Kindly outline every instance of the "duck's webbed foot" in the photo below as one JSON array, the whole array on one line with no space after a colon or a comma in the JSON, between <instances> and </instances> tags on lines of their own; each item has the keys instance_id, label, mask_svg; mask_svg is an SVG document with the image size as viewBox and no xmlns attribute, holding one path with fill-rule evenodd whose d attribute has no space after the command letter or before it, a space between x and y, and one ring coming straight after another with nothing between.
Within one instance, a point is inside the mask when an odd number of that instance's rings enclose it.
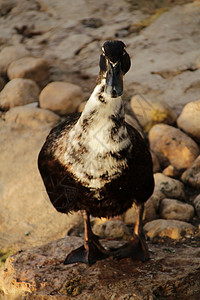
<instances>
[{"instance_id":1,"label":"duck's webbed foot","mask_svg":"<svg viewBox=\"0 0 200 300\"><path fill-rule=\"evenodd\" d=\"M133 259L137 259L143 261L143 262L149 259L149 254L146 243L144 239L137 235L134 235L130 242L127 243L121 247L115 250L113 250L112 254L114 258L119 259L127 258L129 257Z\"/></svg>"},{"instance_id":2,"label":"duck's webbed foot","mask_svg":"<svg viewBox=\"0 0 200 300\"><path fill-rule=\"evenodd\" d=\"M109 252L105 250L101 244L94 239L95 240L91 239L82 246L76 249L69 253L64 262L64 264L70 264L78 262L85 263L89 265L91 265L95 263L96 261L104 259L108 257L109 256Z\"/></svg>"},{"instance_id":3,"label":"duck's webbed foot","mask_svg":"<svg viewBox=\"0 0 200 300\"><path fill-rule=\"evenodd\" d=\"M67 256L64 262L64 264L70 264L78 262L85 263L89 265L93 265L96 261L104 259L108 257L109 256L109 252L105 249L104 248L99 241L99 238L93 233L90 225L89 214L86 212L83 213L85 228L85 240L84 245L70 252Z\"/></svg>"},{"instance_id":4,"label":"duck's webbed foot","mask_svg":"<svg viewBox=\"0 0 200 300\"><path fill-rule=\"evenodd\" d=\"M145 239L143 232L142 220L143 218L144 205L142 204L138 204L137 206L136 204L137 214L137 219L134 230L134 234L130 242L129 242L123 246L113 251L113 254L114 258L119 259L130 257L133 259L135 258L141 260L141 261L145 261L149 259L149 254Z\"/></svg>"}]
</instances>

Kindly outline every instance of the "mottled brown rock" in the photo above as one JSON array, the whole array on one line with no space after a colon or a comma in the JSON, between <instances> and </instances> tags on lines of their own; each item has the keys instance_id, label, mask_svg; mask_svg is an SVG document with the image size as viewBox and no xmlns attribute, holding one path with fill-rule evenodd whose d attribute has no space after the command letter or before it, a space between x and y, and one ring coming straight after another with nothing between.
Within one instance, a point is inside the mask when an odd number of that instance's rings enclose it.
<instances>
[{"instance_id":1,"label":"mottled brown rock","mask_svg":"<svg viewBox=\"0 0 200 300\"><path fill-rule=\"evenodd\" d=\"M167 166L163 171L163 174L169 177L175 178L179 177L181 173L180 173L181 171L176 168L172 165Z\"/></svg>"},{"instance_id":2,"label":"mottled brown rock","mask_svg":"<svg viewBox=\"0 0 200 300\"><path fill-rule=\"evenodd\" d=\"M150 130L149 135L150 146L152 151L156 154L162 166L166 167L170 164L174 166L175 168L180 169L186 169L192 164L199 153L199 148L197 144L188 136L180 130L174 127L164 124L157 124Z\"/></svg>"},{"instance_id":3,"label":"mottled brown rock","mask_svg":"<svg viewBox=\"0 0 200 300\"><path fill-rule=\"evenodd\" d=\"M96 221L93 227L93 231L94 233L102 238L113 238L117 239L118 238L122 238L127 232L128 234L128 229L124 223L122 221L118 220L104 220L98 219L100 220Z\"/></svg>"},{"instance_id":4,"label":"mottled brown rock","mask_svg":"<svg viewBox=\"0 0 200 300\"><path fill-rule=\"evenodd\" d=\"M193 101L185 105L180 115L177 120L177 125L189 135L195 139L195 140L200 141L200 100L195 100L197 101Z\"/></svg>"},{"instance_id":5,"label":"mottled brown rock","mask_svg":"<svg viewBox=\"0 0 200 300\"><path fill-rule=\"evenodd\" d=\"M144 229L146 232L147 236L151 239L155 237L168 237L172 239L179 239L184 236L187 235L193 235L195 228L194 226L186 222L175 220L174 220L157 219L149 222L144 225Z\"/></svg>"},{"instance_id":6,"label":"mottled brown rock","mask_svg":"<svg viewBox=\"0 0 200 300\"><path fill-rule=\"evenodd\" d=\"M82 244L82 239L77 237L67 237L67 238L54 241L40 247L36 247L14 255L7 260L5 265L0 272L0 289L2 296L11 299L21 299L25 296L31 299L74 299L89 300L98 299L111 300L135 299L139 300L150 299L154 299L156 294L156 299L179 299L186 300L190 299L197 300L199 295L200 289L199 279L200 273L200 252L199 248L190 246L184 247L167 247L163 245L156 245L148 244L151 249L150 260L144 263L136 260L126 259L119 261L115 260L111 257L96 263L90 267L84 264L80 264L64 265L63 262L68 252ZM118 247L124 242L108 241L103 241L104 247Z\"/></svg>"},{"instance_id":7,"label":"mottled brown rock","mask_svg":"<svg viewBox=\"0 0 200 300\"><path fill-rule=\"evenodd\" d=\"M192 165L183 173L181 178L184 183L189 185L194 188L200 190L200 156L198 156Z\"/></svg>"},{"instance_id":8,"label":"mottled brown rock","mask_svg":"<svg viewBox=\"0 0 200 300\"><path fill-rule=\"evenodd\" d=\"M194 214L194 207L191 205L174 199L170 199L166 198L162 200L160 206L160 217L164 219L168 219L184 221L189 221L193 218Z\"/></svg>"},{"instance_id":9,"label":"mottled brown rock","mask_svg":"<svg viewBox=\"0 0 200 300\"><path fill-rule=\"evenodd\" d=\"M53 82L49 84L41 91L39 98L40 106L42 108L48 109L52 111L61 115L70 114L76 112L79 105L83 99L83 94L82 89L78 86L70 83L64 82Z\"/></svg>"},{"instance_id":10,"label":"mottled brown rock","mask_svg":"<svg viewBox=\"0 0 200 300\"><path fill-rule=\"evenodd\" d=\"M42 58L37 58L29 56L30 57L24 57L14 61L9 65L7 72L8 76L10 80L16 78L26 78L31 79L36 82L39 86L43 86L48 83L49 75L49 66L47 60L46 60Z\"/></svg>"},{"instance_id":11,"label":"mottled brown rock","mask_svg":"<svg viewBox=\"0 0 200 300\"><path fill-rule=\"evenodd\" d=\"M39 89L36 83L33 81L29 79L16 78L8 82L0 93L0 108L5 111L6 111L13 107L25 105L33 102L37 102L39 97Z\"/></svg>"},{"instance_id":12,"label":"mottled brown rock","mask_svg":"<svg viewBox=\"0 0 200 300\"><path fill-rule=\"evenodd\" d=\"M149 131L153 125L160 123L172 124L175 123L177 116L176 114L171 108L165 101L161 101L151 100L147 98L145 96L137 95L136 95L131 98L131 107L138 120L143 127L145 131Z\"/></svg>"}]
</instances>

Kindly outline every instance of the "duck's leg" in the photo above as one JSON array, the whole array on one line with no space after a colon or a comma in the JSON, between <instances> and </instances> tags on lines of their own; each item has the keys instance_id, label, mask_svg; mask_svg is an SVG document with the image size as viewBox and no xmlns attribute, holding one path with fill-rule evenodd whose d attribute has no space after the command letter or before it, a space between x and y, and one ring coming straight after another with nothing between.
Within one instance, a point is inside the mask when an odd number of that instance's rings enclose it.
<instances>
[{"instance_id":1,"label":"duck's leg","mask_svg":"<svg viewBox=\"0 0 200 300\"><path fill-rule=\"evenodd\" d=\"M90 222L89 213L85 211L83 211L83 215L85 231L85 238L84 245L76 249L69 253L64 262L64 264L69 264L77 262L81 262L90 265L94 264L96 261L101 260L109 256L109 252L105 250L101 244L100 243L98 238L92 231Z\"/></svg>"},{"instance_id":2,"label":"duck's leg","mask_svg":"<svg viewBox=\"0 0 200 300\"><path fill-rule=\"evenodd\" d=\"M118 259L120 259L128 257L135 258L140 260L145 261L149 259L149 255L143 231L143 223L142 225L143 220L144 204L140 204L136 206L137 210L137 220L134 229L134 233L132 238L130 242L129 242L123 246L113 251L113 256Z\"/></svg>"}]
</instances>

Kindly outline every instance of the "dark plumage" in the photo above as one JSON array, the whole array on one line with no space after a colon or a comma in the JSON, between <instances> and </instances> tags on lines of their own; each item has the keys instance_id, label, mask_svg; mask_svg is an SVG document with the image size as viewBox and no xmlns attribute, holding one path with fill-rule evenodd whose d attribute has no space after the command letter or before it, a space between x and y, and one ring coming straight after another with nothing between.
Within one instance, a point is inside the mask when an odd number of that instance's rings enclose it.
<instances>
[{"instance_id":1,"label":"dark plumage","mask_svg":"<svg viewBox=\"0 0 200 300\"><path fill-rule=\"evenodd\" d=\"M152 160L148 149L143 139L136 129L125 123L123 106L121 99L122 77L128 70L130 66L130 59L125 49L125 45L119 41L108 42L103 45L103 54L100 59L100 70L97 85L89 100L82 114L76 114L68 117L66 121L51 130L40 152L38 160L38 166L48 194L53 205L59 212L66 213L80 210L84 211L85 233L85 242L83 246L73 251L67 257L65 263L84 262L91 264L98 260L106 257L110 254L101 245L98 239L92 232L89 220L90 214L96 217L110 217L121 214L131 207L134 201L138 209L138 221L135 227L135 233L132 242L112 253L116 257L120 258L129 256L144 259L148 258L148 254L142 234L142 217L144 204L153 192L154 184L152 169Z\"/></svg>"}]
</instances>

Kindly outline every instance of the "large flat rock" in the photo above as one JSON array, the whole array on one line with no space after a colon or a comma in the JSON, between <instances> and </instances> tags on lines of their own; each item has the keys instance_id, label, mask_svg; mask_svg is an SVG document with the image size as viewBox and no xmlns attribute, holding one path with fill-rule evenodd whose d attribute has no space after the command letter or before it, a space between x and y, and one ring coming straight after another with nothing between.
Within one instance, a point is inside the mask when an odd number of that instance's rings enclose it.
<instances>
[{"instance_id":1,"label":"large flat rock","mask_svg":"<svg viewBox=\"0 0 200 300\"><path fill-rule=\"evenodd\" d=\"M69 237L54 241L40 247L36 247L14 255L9 258L0 272L0 294L19 299L26 295L30 299L67 299L95 299L174 299L191 300L199 299L200 287L200 249L196 246L181 245L167 247L163 245L155 245L149 244L151 259L147 262L132 261L131 259L124 259L120 261L115 260L111 257L105 260L96 263L90 267L84 264L63 265L63 261L68 252L82 244L82 239L78 237ZM110 247L111 246L118 247L121 242L111 241L104 241L104 246Z\"/></svg>"}]
</instances>

